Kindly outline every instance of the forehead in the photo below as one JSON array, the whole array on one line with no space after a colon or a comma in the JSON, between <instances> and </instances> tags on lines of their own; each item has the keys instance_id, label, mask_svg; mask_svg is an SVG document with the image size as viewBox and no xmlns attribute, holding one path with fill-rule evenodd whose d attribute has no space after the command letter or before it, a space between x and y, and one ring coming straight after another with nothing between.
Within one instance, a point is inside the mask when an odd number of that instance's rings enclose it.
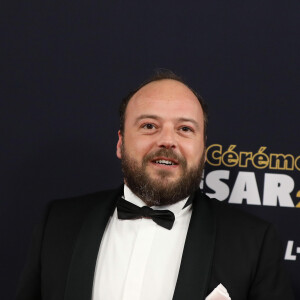
<instances>
[{"instance_id":1,"label":"forehead","mask_svg":"<svg viewBox=\"0 0 300 300\"><path fill-rule=\"evenodd\" d=\"M126 110L126 119L133 117L139 114L148 113L159 115L163 117L192 117L198 121L203 121L203 113L202 108L196 96L187 86L180 82L173 80L166 79L164 80L155 81L146 85L136 92L130 100Z\"/></svg>"}]
</instances>

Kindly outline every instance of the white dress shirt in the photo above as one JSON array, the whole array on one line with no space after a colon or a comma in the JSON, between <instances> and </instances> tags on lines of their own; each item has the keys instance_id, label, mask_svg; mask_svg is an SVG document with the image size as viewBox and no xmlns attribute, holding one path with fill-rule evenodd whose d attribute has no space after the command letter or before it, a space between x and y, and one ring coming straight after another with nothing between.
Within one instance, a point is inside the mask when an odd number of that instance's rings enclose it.
<instances>
[{"instance_id":1,"label":"white dress shirt","mask_svg":"<svg viewBox=\"0 0 300 300\"><path fill-rule=\"evenodd\" d=\"M173 212L175 216L175 221L172 230L166 229L158 225L151 219L119 220L117 214L117 208L114 213L110 219L104 233L99 251L95 270L92 300L171 300L173 296L178 275L184 246L187 232L191 216L192 209L190 205L183 209L187 198L172 205L162 206L158 207L154 206L151 208L160 210L167 209ZM126 200L138 206L145 206L145 203L134 194L131 191L125 184L124 187L124 196Z\"/></svg>"}]
</instances>

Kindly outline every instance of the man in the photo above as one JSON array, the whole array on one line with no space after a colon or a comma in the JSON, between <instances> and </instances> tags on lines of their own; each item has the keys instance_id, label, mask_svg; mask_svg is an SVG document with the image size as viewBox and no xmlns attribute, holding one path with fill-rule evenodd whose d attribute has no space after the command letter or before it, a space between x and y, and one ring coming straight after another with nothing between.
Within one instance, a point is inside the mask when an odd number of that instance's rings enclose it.
<instances>
[{"instance_id":1,"label":"man","mask_svg":"<svg viewBox=\"0 0 300 300\"><path fill-rule=\"evenodd\" d=\"M165 72L156 75L123 100L120 111L120 128L117 146L117 157L121 159L125 185L114 191L106 191L71 199L55 201L50 204L43 222L37 233L28 263L23 274L17 295L17 300L52 299L80 300L149 299L212 299L265 300L294 299L282 265L282 256L278 239L270 224L238 211L227 205L205 196L198 188L204 164L207 117L207 110L202 99L173 73ZM219 289L213 290L220 284Z\"/></svg>"}]
</instances>

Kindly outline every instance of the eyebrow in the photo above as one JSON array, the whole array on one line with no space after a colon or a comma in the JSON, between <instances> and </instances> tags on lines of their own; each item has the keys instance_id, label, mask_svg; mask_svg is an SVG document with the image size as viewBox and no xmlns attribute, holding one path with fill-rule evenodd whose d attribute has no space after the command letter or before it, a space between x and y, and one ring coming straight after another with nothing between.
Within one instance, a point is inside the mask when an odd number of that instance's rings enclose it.
<instances>
[{"instance_id":1,"label":"eyebrow","mask_svg":"<svg viewBox=\"0 0 300 300\"><path fill-rule=\"evenodd\" d=\"M142 114L144 115L139 115L141 116L137 117L134 124L137 124L140 120L145 119L152 119L159 120L162 118L158 117L160 116L154 115Z\"/></svg>"},{"instance_id":2,"label":"eyebrow","mask_svg":"<svg viewBox=\"0 0 300 300\"><path fill-rule=\"evenodd\" d=\"M136 125L140 120L145 119L150 119L161 120L162 118L156 115L147 114L143 114L136 118L135 123ZM184 117L176 119L179 122L189 122L193 124L197 129L199 129L199 125L194 119L188 118L182 118Z\"/></svg>"},{"instance_id":3,"label":"eyebrow","mask_svg":"<svg viewBox=\"0 0 300 300\"><path fill-rule=\"evenodd\" d=\"M189 122L193 124L196 128L197 129L199 130L200 128L199 124L193 119L187 118L179 118L178 121L181 122Z\"/></svg>"}]
</instances>

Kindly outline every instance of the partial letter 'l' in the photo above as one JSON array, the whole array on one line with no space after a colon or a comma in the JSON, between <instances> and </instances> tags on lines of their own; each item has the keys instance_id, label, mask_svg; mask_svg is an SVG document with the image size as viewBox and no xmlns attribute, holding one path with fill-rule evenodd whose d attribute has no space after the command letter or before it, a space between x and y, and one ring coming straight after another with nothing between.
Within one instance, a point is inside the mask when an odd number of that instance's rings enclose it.
<instances>
[{"instance_id":1,"label":"partial letter 'l'","mask_svg":"<svg viewBox=\"0 0 300 300\"><path fill-rule=\"evenodd\" d=\"M292 255L292 253L294 241L288 241L286 250L285 255L285 260L296 260L296 255Z\"/></svg>"}]
</instances>

